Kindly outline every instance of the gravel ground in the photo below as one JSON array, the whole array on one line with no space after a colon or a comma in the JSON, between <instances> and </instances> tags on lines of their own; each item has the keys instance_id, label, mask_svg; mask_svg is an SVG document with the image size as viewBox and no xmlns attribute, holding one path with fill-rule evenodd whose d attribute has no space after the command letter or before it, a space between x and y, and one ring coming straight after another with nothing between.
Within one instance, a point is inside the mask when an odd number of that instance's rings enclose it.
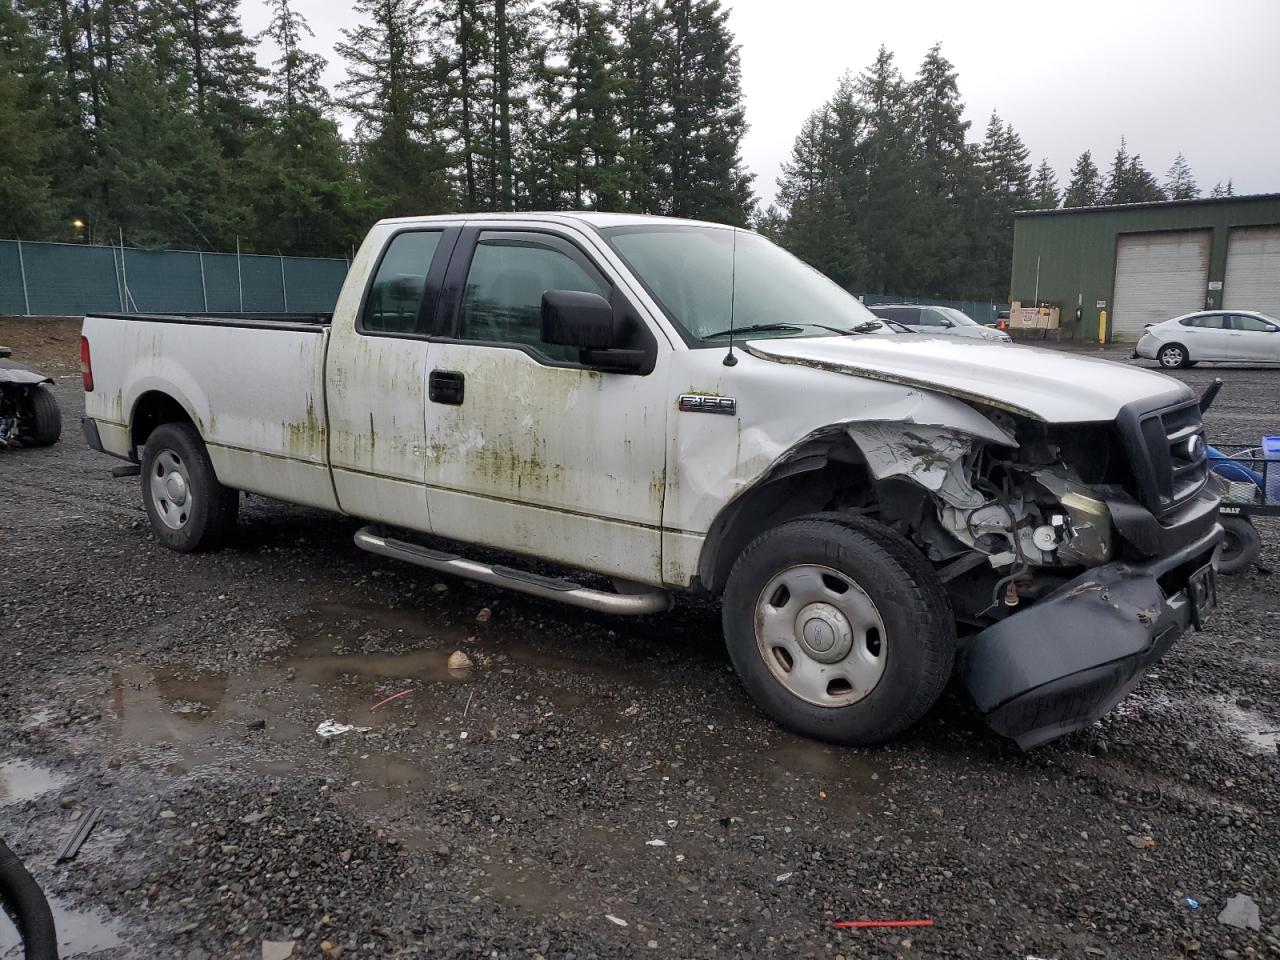
<instances>
[{"instance_id":1,"label":"gravel ground","mask_svg":"<svg viewBox=\"0 0 1280 960\"><path fill-rule=\"evenodd\" d=\"M117 481L81 438L75 325L0 320L0 340L55 374L67 429L53 449L0 451L0 640L8 654L0 680L0 831L53 899L68 955L195 959L276 957L271 941L294 941L294 957L832 957L1135 958L1280 956L1279 586L1268 570L1280 564L1280 526L1265 525L1262 568L1221 583L1220 609L1206 633L1185 637L1115 713L1091 730L1025 755L988 732L955 690L905 740L875 751L836 749L788 735L754 712L729 668L713 606L686 603L664 618L615 620L420 571L355 550L352 521L251 497L235 545L221 553L179 557L154 544L134 479ZM1279 433L1280 370L1199 367L1182 377L1198 389L1219 375L1228 383L1208 419L1213 436ZM1228 898L1241 892L1259 905L1261 929L1236 929L1217 920ZM932 918L931 929L837 931L834 919ZM57 849L94 807L102 818L75 861L55 863ZM326 741L314 731L326 718L361 728ZM475 661L469 672L445 668L456 649ZM14 936L0 918L0 958Z\"/></svg>"}]
</instances>

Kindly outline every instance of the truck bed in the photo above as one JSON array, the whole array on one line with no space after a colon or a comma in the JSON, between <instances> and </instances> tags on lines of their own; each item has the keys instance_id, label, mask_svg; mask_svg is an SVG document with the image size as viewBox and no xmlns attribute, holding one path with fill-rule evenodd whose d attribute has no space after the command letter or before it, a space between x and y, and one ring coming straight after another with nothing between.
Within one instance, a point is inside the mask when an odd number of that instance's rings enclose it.
<instances>
[{"instance_id":1,"label":"truck bed","mask_svg":"<svg viewBox=\"0 0 1280 960\"><path fill-rule=\"evenodd\" d=\"M83 328L91 354L95 390L85 394L85 414L94 420L105 452L134 458L138 439L133 426L154 421L155 406L177 402L202 436L220 481L237 489L330 509L337 507L328 467L324 368L331 315L313 313L110 313L86 315Z\"/></svg>"},{"instance_id":2,"label":"truck bed","mask_svg":"<svg viewBox=\"0 0 1280 960\"><path fill-rule=\"evenodd\" d=\"M94 313L95 317L114 320L221 326L260 329L286 330L298 332L313 332L329 326L332 320L332 313L316 313L227 312L179 313Z\"/></svg>"}]
</instances>

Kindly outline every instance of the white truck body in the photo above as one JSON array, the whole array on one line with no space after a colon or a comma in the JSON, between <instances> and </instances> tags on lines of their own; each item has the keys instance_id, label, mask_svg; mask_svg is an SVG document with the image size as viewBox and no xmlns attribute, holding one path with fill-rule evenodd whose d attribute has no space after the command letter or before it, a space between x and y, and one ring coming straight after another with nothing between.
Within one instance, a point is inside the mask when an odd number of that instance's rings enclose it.
<instances>
[{"instance_id":1,"label":"white truck body","mask_svg":"<svg viewBox=\"0 0 1280 960\"><path fill-rule=\"evenodd\" d=\"M167 418L186 418L200 434L220 483L230 488L330 510L394 527L519 554L649 587L718 592L717 540L743 496L796 467L815 438L849 439L875 484L902 477L932 497L951 537L967 538L991 501L960 478L960 463L986 444L1017 449L1014 421L1042 430L1090 424L1109 429L1138 407L1188 406L1186 388L1155 372L1021 346L916 336L741 336L728 366L729 342L695 342L609 240L610 228L728 230L708 225L601 214L464 216L383 221L372 229L354 260L331 319L298 317L87 316L82 329L91 354L93 389L85 395L86 428L104 452L138 461L149 428ZM647 372L615 371L605 364L548 359L534 346L450 335L478 285L484 255L499 258L543 244L561 245L627 313L649 356ZM435 253L424 267L417 320L431 308L446 326L394 331L369 328L375 276L397 237L431 233ZM531 282L528 269L499 272L493 289L512 291ZM413 286L378 274L379 298ZM915 438L904 453L884 431ZM1018 523L1004 533L1020 557ZM1200 538L1214 523L1197 514ZM993 568L1006 551L988 550Z\"/></svg>"}]
</instances>

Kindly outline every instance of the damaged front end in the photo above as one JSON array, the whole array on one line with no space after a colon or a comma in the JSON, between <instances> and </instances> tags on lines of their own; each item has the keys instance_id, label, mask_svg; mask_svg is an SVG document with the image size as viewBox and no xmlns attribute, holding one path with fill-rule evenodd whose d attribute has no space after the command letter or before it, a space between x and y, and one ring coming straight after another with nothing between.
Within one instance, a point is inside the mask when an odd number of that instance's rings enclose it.
<instances>
[{"instance_id":1,"label":"damaged front end","mask_svg":"<svg viewBox=\"0 0 1280 960\"><path fill-rule=\"evenodd\" d=\"M1221 533L1216 524L1216 497L1204 486L1208 474L1197 411L1181 400L1164 409L1127 411L1117 422L1053 425L1005 411L982 410L1004 436L999 441L938 426L862 422L845 425L876 484L880 518L911 538L934 565L947 588L962 634L959 673L991 727L1027 748L1089 725L1112 708L1189 625L1198 626L1215 600L1212 557Z\"/></svg>"}]
</instances>

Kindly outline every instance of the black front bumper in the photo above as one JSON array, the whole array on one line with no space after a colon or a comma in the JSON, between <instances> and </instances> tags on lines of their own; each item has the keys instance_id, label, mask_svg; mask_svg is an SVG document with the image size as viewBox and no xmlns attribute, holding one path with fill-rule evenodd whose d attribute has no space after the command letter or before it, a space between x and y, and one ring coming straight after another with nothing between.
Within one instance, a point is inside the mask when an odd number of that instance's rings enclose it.
<instances>
[{"instance_id":1,"label":"black front bumper","mask_svg":"<svg viewBox=\"0 0 1280 960\"><path fill-rule=\"evenodd\" d=\"M1223 532L1216 524L1206 534L1168 555L1147 563L1115 562L1089 570L1027 608L978 633L960 655L960 675L991 728L1027 749L1088 726L1114 707L1139 681L1145 668L1159 659L1195 619L1197 608L1187 589L1191 576L1210 563Z\"/></svg>"}]
</instances>

